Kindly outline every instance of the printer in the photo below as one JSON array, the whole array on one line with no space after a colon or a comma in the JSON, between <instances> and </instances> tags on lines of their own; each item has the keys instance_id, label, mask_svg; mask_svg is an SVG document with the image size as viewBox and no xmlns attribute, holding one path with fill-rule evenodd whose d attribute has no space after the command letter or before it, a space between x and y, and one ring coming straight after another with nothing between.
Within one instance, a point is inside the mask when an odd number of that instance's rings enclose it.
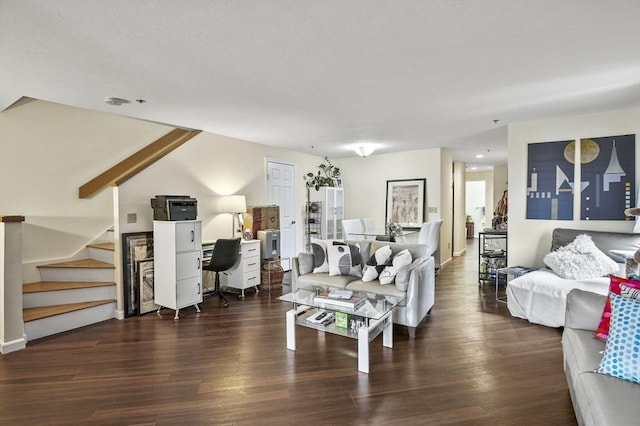
<instances>
[{"instance_id":1,"label":"printer","mask_svg":"<svg viewBox=\"0 0 640 426\"><path fill-rule=\"evenodd\" d=\"M187 195L156 195L155 198L150 199L154 214L153 220L161 221L170 221L195 220L197 216L197 200Z\"/></svg>"}]
</instances>

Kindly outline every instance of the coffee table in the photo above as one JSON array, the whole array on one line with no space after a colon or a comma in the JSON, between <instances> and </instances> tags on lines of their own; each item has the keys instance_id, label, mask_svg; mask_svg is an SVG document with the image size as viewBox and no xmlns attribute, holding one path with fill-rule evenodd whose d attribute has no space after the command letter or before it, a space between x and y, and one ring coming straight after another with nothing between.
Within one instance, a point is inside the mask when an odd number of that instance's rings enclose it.
<instances>
[{"instance_id":1,"label":"coffee table","mask_svg":"<svg viewBox=\"0 0 640 426\"><path fill-rule=\"evenodd\" d=\"M393 327L392 316L393 310L405 299L396 297L375 295L353 291L353 295L365 298L365 302L354 311L345 307L335 306L325 303L317 304L314 297L330 290L325 287L319 286L314 286L283 295L277 299L294 304L293 308L286 313L287 349L295 351L296 347L295 335L296 325L310 328L358 340L358 371L369 374L369 342L383 332L383 347L393 348ZM319 310L349 315L349 325L345 327L338 327L334 321L327 325L318 325L307 322L307 318L315 314Z\"/></svg>"}]
</instances>

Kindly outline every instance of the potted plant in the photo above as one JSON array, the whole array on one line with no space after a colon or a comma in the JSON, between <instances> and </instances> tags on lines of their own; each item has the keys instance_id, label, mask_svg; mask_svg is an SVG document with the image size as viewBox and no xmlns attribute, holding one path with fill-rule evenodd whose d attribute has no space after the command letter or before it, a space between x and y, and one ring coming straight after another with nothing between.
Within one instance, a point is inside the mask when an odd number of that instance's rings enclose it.
<instances>
[{"instance_id":1,"label":"potted plant","mask_svg":"<svg viewBox=\"0 0 640 426\"><path fill-rule=\"evenodd\" d=\"M473 239L474 237L474 223L473 219L471 215L467 214L466 217L466 238L469 239Z\"/></svg>"},{"instance_id":2,"label":"potted plant","mask_svg":"<svg viewBox=\"0 0 640 426\"><path fill-rule=\"evenodd\" d=\"M304 177L307 188L315 188L316 192L321 187L325 186L332 187L336 186L336 179L340 177L340 169L332 164L329 159L325 156L324 163L319 164L317 173L309 172Z\"/></svg>"}]
</instances>

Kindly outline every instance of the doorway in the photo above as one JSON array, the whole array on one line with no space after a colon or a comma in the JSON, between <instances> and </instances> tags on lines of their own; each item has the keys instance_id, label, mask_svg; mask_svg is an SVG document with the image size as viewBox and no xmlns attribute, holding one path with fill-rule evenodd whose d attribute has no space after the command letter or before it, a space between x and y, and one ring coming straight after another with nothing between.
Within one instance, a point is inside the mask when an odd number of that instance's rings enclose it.
<instances>
[{"instance_id":1,"label":"doorway","mask_svg":"<svg viewBox=\"0 0 640 426\"><path fill-rule=\"evenodd\" d=\"M295 254L295 183L295 165L277 161L267 160L267 190L266 201L268 205L279 205L280 239L280 254L281 264L284 271L289 271L291 268L290 263L291 259Z\"/></svg>"},{"instance_id":2,"label":"doorway","mask_svg":"<svg viewBox=\"0 0 640 426\"><path fill-rule=\"evenodd\" d=\"M486 181L483 180L479 181L466 181L466 197L465 201L466 211L465 215L470 215L474 223L474 238L478 238L478 233L486 227L486 202L485 193Z\"/></svg>"}]
</instances>

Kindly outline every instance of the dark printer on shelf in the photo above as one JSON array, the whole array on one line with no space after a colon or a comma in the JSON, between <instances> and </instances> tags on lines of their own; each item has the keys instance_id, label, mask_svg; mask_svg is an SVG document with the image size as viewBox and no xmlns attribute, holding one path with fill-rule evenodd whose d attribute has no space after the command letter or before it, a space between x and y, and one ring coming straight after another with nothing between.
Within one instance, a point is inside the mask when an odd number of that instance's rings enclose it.
<instances>
[{"instance_id":1,"label":"dark printer on shelf","mask_svg":"<svg viewBox=\"0 0 640 426\"><path fill-rule=\"evenodd\" d=\"M154 220L163 221L171 221L196 220L197 214L197 200L187 195L157 195L151 199L151 207L153 208L154 216Z\"/></svg>"}]
</instances>

